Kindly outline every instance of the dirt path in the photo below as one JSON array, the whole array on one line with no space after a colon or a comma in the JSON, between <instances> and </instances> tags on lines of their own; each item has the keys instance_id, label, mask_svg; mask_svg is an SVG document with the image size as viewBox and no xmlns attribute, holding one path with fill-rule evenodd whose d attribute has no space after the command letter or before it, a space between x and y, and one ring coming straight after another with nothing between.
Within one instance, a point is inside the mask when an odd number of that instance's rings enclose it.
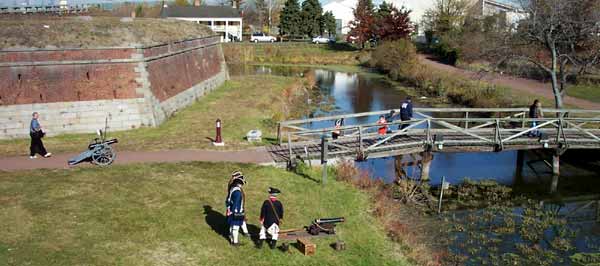
<instances>
[{"instance_id":1,"label":"dirt path","mask_svg":"<svg viewBox=\"0 0 600 266\"><path fill-rule=\"evenodd\" d=\"M271 164L273 160L265 148L258 148L240 151L217 151L195 150L179 150L157 151L140 152L120 151L117 152L117 157L114 164L118 165L134 163L165 162L201 161L212 162L227 162L240 163ZM41 169L67 169L69 168L91 166L91 164L86 162L80 164L76 166L68 166L67 161L78 154L70 154L59 154L55 155L50 158L43 158L31 159L27 156L11 157L0 157L0 171L11 171Z\"/></svg>"},{"instance_id":2,"label":"dirt path","mask_svg":"<svg viewBox=\"0 0 600 266\"><path fill-rule=\"evenodd\" d=\"M494 74L485 74L485 76L481 79L496 85L509 87L516 91L519 91L535 95L549 99L554 99L550 83L545 83L534 80ZM478 73L461 69L429 59L422 55L420 57L422 62L428 66L440 70L459 75L469 79L478 79L482 76ZM575 106L584 109L600 109L600 103L597 103L583 99L568 96L564 96L564 104Z\"/></svg>"}]
</instances>

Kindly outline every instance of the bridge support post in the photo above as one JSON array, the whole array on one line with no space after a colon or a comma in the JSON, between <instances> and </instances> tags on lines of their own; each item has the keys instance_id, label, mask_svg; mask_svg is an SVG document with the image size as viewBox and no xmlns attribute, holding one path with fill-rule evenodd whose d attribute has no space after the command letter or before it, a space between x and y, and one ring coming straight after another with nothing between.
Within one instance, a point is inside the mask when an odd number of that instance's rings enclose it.
<instances>
[{"instance_id":1,"label":"bridge support post","mask_svg":"<svg viewBox=\"0 0 600 266\"><path fill-rule=\"evenodd\" d=\"M518 150L517 153L517 157L515 179L515 184L521 184L523 181L523 169L525 161L524 154L525 156L525 151L521 150Z\"/></svg>"},{"instance_id":2,"label":"bridge support post","mask_svg":"<svg viewBox=\"0 0 600 266\"><path fill-rule=\"evenodd\" d=\"M430 177L430 171L431 163L433 158L433 154L432 153L428 151L429 152L423 152L422 154L421 167L421 181L429 181Z\"/></svg>"},{"instance_id":3,"label":"bridge support post","mask_svg":"<svg viewBox=\"0 0 600 266\"><path fill-rule=\"evenodd\" d=\"M558 183L560 174L560 156L558 152L557 152L553 154L552 159L552 178L550 192L554 194L557 190Z\"/></svg>"}]
</instances>

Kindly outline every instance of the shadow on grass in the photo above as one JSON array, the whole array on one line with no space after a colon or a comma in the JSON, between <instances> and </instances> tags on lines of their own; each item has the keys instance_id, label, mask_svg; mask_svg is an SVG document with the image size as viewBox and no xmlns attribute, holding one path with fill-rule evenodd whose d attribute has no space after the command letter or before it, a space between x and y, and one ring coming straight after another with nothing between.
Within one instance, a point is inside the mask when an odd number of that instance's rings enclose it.
<instances>
[{"instance_id":1,"label":"shadow on grass","mask_svg":"<svg viewBox=\"0 0 600 266\"><path fill-rule=\"evenodd\" d=\"M213 209L212 206L204 205L204 211L206 224L210 226L213 231L220 235L224 238L229 241L229 230L226 217L221 213Z\"/></svg>"},{"instance_id":2,"label":"shadow on grass","mask_svg":"<svg viewBox=\"0 0 600 266\"><path fill-rule=\"evenodd\" d=\"M221 213L213 209L212 206L206 205L203 206L204 210L206 224L210 226L213 231L221 236L229 242L229 226L227 222L227 217ZM255 246L258 241L260 228L255 225L247 224L249 236L251 240Z\"/></svg>"}]
</instances>

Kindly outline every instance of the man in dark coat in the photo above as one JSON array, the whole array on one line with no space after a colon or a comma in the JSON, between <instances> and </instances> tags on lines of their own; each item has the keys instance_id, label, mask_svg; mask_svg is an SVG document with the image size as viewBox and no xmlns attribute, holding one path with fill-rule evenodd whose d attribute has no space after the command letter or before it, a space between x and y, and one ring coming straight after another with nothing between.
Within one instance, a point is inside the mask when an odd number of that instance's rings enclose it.
<instances>
[{"instance_id":1,"label":"man in dark coat","mask_svg":"<svg viewBox=\"0 0 600 266\"><path fill-rule=\"evenodd\" d=\"M412 100L410 96L407 96L405 100L402 102L400 110L400 115L401 121L409 121L412 119L413 115L413 107ZM405 123L400 126L400 130L404 129L410 125L409 123Z\"/></svg>"},{"instance_id":2,"label":"man in dark coat","mask_svg":"<svg viewBox=\"0 0 600 266\"><path fill-rule=\"evenodd\" d=\"M284 211L282 203L278 201L277 196L280 192L278 189L270 187L268 192L269 194L269 198L263 202L261 209L260 220L262 225L259 233L259 237L258 248L262 248L262 244L267 238L267 234L271 235L271 239L269 243L270 248L273 249L275 248L280 228L279 227L283 219Z\"/></svg>"}]
</instances>

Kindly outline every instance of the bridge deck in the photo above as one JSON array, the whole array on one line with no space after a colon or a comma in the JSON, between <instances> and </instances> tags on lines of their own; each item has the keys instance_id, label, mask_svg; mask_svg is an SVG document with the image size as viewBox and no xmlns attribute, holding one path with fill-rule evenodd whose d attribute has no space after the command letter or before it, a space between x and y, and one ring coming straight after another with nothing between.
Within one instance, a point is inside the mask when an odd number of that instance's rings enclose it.
<instances>
[{"instance_id":1,"label":"bridge deck","mask_svg":"<svg viewBox=\"0 0 600 266\"><path fill-rule=\"evenodd\" d=\"M367 158L374 158L417 153L426 151L439 152L490 152L504 150L550 149L600 149L600 119L592 116L600 114L599 111L554 110L559 118L536 119L536 128L525 127L534 120L526 118L524 109L501 109L503 114L509 114L509 116L496 118L468 118L468 113L493 113L494 109L467 109L461 108L459 112L467 112L466 118L447 117L447 118L434 117L416 111L422 118L414 119L409 122L392 122L387 124L389 128L396 129L401 124L410 124L405 130L396 130L381 137L375 133L381 125L375 124L361 124L332 128L306 129L301 126L311 122L339 119L344 116L336 116L284 122L280 123L280 140L283 145L268 147L269 151L276 162L286 162L290 160L290 154L293 158L314 159L320 158L322 151L320 136L330 136L333 131L343 131L343 136L336 140L329 140L327 152L328 158L356 158L360 155ZM370 116L389 113L389 111L346 115L350 117ZM536 130L543 132L543 139L526 136ZM434 109L440 112L456 112L457 109ZM586 113L587 117L574 117L573 113L578 114ZM282 141L285 135L287 142ZM570 118L563 118L571 114Z\"/></svg>"}]
</instances>

